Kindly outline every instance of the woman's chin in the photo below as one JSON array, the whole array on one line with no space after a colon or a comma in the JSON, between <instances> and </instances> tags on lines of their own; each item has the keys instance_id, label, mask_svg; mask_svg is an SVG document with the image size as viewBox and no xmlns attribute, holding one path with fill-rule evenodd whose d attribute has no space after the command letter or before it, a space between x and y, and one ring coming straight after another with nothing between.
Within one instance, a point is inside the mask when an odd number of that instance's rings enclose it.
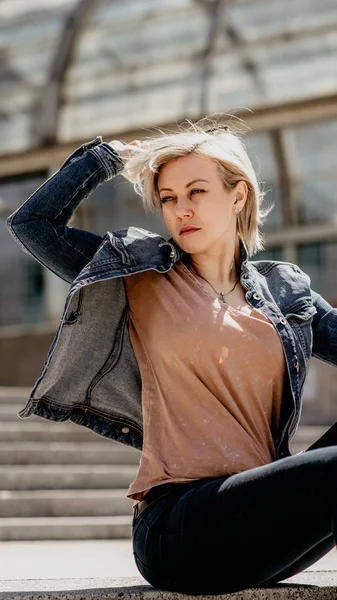
<instances>
[{"instance_id":1,"label":"woman's chin","mask_svg":"<svg viewBox=\"0 0 337 600\"><path fill-rule=\"evenodd\" d=\"M178 244L182 251L189 254L197 254L201 253L205 250L204 247L199 244L193 243L184 243L178 242Z\"/></svg>"}]
</instances>

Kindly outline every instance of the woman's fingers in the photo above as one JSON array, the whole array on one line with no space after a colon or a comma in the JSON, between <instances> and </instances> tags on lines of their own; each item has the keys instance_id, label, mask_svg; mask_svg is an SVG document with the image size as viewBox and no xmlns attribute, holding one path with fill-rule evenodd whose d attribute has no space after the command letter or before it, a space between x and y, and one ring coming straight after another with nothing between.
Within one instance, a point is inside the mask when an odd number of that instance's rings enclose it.
<instances>
[{"instance_id":1,"label":"woman's fingers","mask_svg":"<svg viewBox=\"0 0 337 600\"><path fill-rule=\"evenodd\" d=\"M134 140L127 144L119 140L113 140L108 143L116 150L123 161L125 165L129 158L133 155L143 150L142 143L140 140ZM121 173L122 176L130 181L132 180L128 173L126 168Z\"/></svg>"},{"instance_id":2,"label":"woman's fingers","mask_svg":"<svg viewBox=\"0 0 337 600\"><path fill-rule=\"evenodd\" d=\"M109 142L109 146L110 145L118 151L120 149L124 149L122 148L126 145L124 143L119 140L113 140Z\"/></svg>"},{"instance_id":3,"label":"woman's fingers","mask_svg":"<svg viewBox=\"0 0 337 600\"><path fill-rule=\"evenodd\" d=\"M119 140L113 140L108 143L110 144L118 153L124 161L127 161L134 153L142 150L142 146L141 141L135 140L127 144L124 143Z\"/></svg>"}]
</instances>

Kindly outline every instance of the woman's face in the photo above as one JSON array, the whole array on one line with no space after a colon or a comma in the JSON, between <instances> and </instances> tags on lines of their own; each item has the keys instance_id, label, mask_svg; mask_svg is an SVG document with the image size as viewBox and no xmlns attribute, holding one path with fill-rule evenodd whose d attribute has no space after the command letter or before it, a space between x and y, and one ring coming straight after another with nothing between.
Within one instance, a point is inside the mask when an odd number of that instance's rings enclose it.
<instances>
[{"instance_id":1,"label":"woman's face","mask_svg":"<svg viewBox=\"0 0 337 600\"><path fill-rule=\"evenodd\" d=\"M247 192L246 182L241 181L230 191L225 190L219 174L217 164L209 158L191 154L166 163L160 170L157 183L162 205L162 212L164 220L171 236L181 249L190 254L212 251L221 251L225 249L228 243L236 234L236 216L234 212L234 207L243 208Z\"/></svg>"}]
</instances>

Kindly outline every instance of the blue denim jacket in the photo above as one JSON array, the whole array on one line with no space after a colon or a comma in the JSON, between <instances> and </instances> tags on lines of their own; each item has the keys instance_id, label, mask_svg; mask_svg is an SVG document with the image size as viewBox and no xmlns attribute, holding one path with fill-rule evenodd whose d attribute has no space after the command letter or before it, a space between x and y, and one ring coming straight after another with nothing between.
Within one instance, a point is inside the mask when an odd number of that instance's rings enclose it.
<instances>
[{"instance_id":1,"label":"blue denim jacket","mask_svg":"<svg viewBox=\"0 0 337 600\"><path fill-rule=\"evenodd\" d=\"M41 372L25 407L19 414L23 419L33 414L56 421L70 420L90 428L98 434L141 449L143 432L141 398L141 377L128 332L128 307L123 277L151 269L165 274L184 255L172 239L168 241L156 234L134 227L108 233L103 237L67 226L68 221L82 200L98 186L122 170L122 161L116 152L99 137L75 151L54 175L37 190L25 203L8 218L8 227L15 240L32 256L71 285L66 301L63 316ZM302 392L311 355L332 364L337 365L337 309L332 308L321 296L311 290L309 277L294 264L270 260L249 261L245 244L241 243L241 281L249 305L264 312L272 322L282 342L287 368L284 385L280 423L275 441L278 458L289 454L289 442L296 430L300 417Z\"/></svg>"}]
</instances>

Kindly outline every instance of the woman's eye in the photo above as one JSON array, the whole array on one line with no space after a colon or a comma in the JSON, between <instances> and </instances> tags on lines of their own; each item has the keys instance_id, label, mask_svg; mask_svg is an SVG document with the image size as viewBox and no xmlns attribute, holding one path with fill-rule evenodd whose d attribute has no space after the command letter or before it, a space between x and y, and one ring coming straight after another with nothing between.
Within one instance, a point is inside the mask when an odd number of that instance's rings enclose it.
<instances>
[{"instance_id":1,"label":"woman's eye","mask_svg":"<svg viewBox=\"0 0 337 600\"><path fill-rule=\"evenodd\" d=\"M160 199L162 204L163 204L172 200L174 200L174 197L170 196L165 196ZM206 191L202 189L194 189L189 192L190 195L197 193L202 193Z\"/></svg>"}]
</instances>

